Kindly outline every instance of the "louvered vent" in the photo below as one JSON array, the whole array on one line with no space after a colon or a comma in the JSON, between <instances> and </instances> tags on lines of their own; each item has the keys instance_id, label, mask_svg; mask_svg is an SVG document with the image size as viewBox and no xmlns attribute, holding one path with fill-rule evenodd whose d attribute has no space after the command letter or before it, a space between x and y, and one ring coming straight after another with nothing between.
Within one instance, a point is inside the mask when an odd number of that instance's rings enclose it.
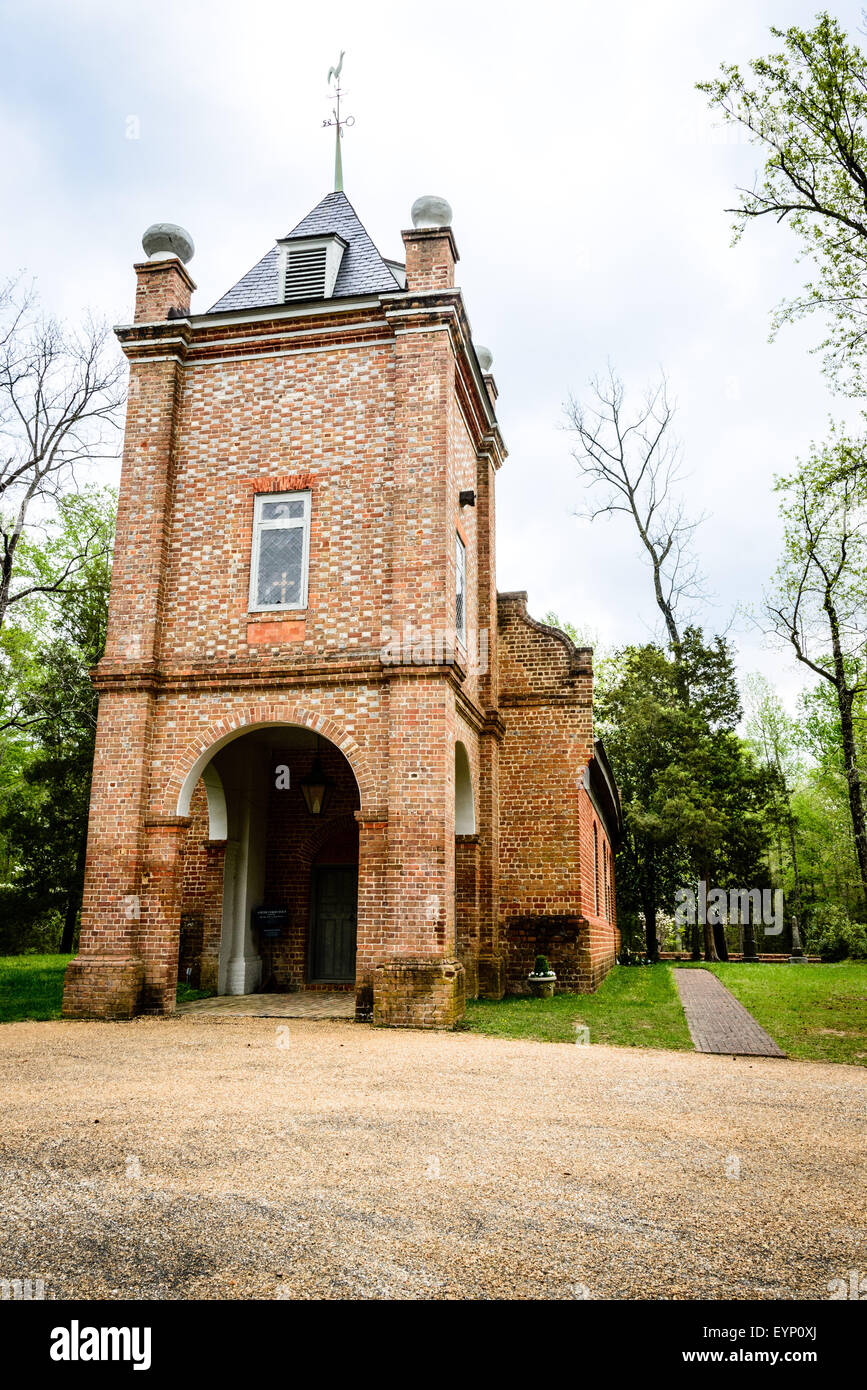
<instances>
[{"instance_id":1,"label":"louvered vent","mask_svg":"<svg viewBox=\"0 0 867 1390\"><path fill-rule=\"evenodd\" d=\"M306 238L288 237L278 241L278 291L281 302L303 301L315 299L327 299L333 296L338 273L348 242L337 233L329 233L322 236Z\"/></svg>"},{"instance_id":2,"label":"louvered vent","mask_svg":"<svg viewBox=\"0 0 867 1390\"><path fill-rule=\"evenodd\" d=\"M285 301L311 299L324 297L326 292L327 249L323 244L319 246L306 246L291 250L287 253L283 297Z\"/></svg>"}]
</instances>

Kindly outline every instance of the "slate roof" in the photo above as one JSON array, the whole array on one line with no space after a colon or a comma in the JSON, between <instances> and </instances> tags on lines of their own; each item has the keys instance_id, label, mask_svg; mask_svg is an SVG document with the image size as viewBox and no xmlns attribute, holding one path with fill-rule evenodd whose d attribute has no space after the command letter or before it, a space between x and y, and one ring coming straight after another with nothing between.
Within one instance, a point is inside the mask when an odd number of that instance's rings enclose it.
<instances>
[{"instance_id":1,"label":"slate roof","mask_svg":"<svg viewBox=\"0 0 867 1390\"><path fill-rule=\"evenodd\" d=\"M292 238L338 233L348 244L343 255L333 294L335 298L396 291L400 287L394 275L383 260L344 193L332 191L287 235ZM278 282L278 249L276 245L206 312L213 313L270 306L279 303Z\"/></svg>"}]
</instances>

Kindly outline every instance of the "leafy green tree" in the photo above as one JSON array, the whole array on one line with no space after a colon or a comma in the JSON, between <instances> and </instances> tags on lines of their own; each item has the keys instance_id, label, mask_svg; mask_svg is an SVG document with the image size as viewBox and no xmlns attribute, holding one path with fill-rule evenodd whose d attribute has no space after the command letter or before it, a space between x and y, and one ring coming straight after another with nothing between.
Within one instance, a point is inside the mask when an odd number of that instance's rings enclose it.
<instances>
[{"instance_id":1,"label":"leafy green tree","mask_svg":"<svg viewBox=\"0 0 867 1390\"><path fill-rule=\"evenodd\" d=\"M110 572L109 557L116 497L110 489L89 488L62 498L45 536L26 536L19 547L18 564L25 579L35 576L39 585L16 611L16 623L2 634L5 645L2 662L5 730L0 751L0 806L0 842L5 869L0 894L7 949L56 921L62 924L60 950L72 950L83 886L88 806L98 701L89 676L104 647ZM82 556L82 534L96 538L88 559L58 588L50 587L54 575L65 573L70 555Z\"/></svg>"},{"instance_id":2,"label":"leafy green tree","mask_svg":"<svg viewBox=\"0 0 867 1390\"><path fill-rule=\"evenodd\" d=\"M766 782L750 753L735 732L740 712L732 655L722 638L707 644L698 629L690 627L683 634L677 660L654 644L623 649L607 666L597 697L598 722L621 792L624 816L624 843L618 855L618 900L625 909L644 913L648 956L657 956L656 919L661 906L672 903L676 888L697 879L723 887L755 882L764 840L762 824ZM724 928L706 924L702 935L706 958L714 960L726 954ZM694 954L698 954L698 936L694 936Z\"/></svg>"},{"instance_id":3,"label":"leafy green tree","mask_svg":"<svg viewBox=\"0 0 867 1390\"><path fill-rule=\"evenodd\" d=\"M658 646L651 644L640 647L627 647L610 660L597 691L597 727L604 742L620 790L624 824L623 841L617 852L618 915L626 918L644 914L647 955L654 960L658 955L656 921L660 905L673 900L675 891L688 868L671 825L663 817L659 787L661 777L676 758L682 737L684 717L672 663Z\"/></svg>"},{"instance_id":4,"label":"leafy green tree","mask_svg":"<svg viewBox=\"0 0 867 1390\"><path fill-rule=\"evenodd\" d=\"M87 672L74 651L60 640L41 650L42 678L29 690L24 710L35 715L33 753L13 794L8 797L0 822L0 832L18 851L18 869L12 881L12 900L8 905L14 918L25 924L42 922L57 915L62 919L61 952L72 950L83 886L88 804L93 752L95 697Z\"/></svg>"},{"instance_id":5,"label":"leafy green tree","mask_svg":"<svg viewBox=\"0 0 867 1390\"><path fill-rule=\"evenodd\" d=\"M777 837L780 872L784 869L783 837L790 857L794 906L791 918L793 954L799 954L801 947L801 929L803 925L803 900L797 840L797 822L792 803L793 793L802 773L795 722L789 715L766 678L756 673L746 681L748 706L747 739L755 755L766 770L768 785L767 811Z\"/></svg>"},{"instance_id":6,"label":"leafy green tree","mask_svg":"<svg viewBox=\"0 0 867 1390\"><path fill-rule=\"evenodd\" d=\"M838 906L849 918L863 918L863 900L853 834L836 693L827 682L819 682L814 688L801 693L794 733L806 764L791 801L798 828L805 914L820 927L829 904ZM867 716L863 697L857 697L853 709L853 727L859 766L863 766L867 741Z\"/></svg>"},{"instance_id":7,"label":"leafy green tree","mask_svg":"<svg viewBox=\"0 0 867 1390\"><path fill-rule=\"evenodd\" d=\"M781 512L784 524L784 547L773 590L765 605L772 631L791 646L798 660L833 689L840 723L840 743L847 784L851 821L863 893L867 896L867 840L861 770L855 732L855 716L867 688L867 661L864 654L867 626L867 470L851 468L853 458L865 459L865 443L834 429L828 442L816 448L790 477L779 480L777 486L782 495Z\"/></svg>"},{"instance_id":8,"label":"leafy green tree","mask_svg":"<svg viewBox=\"0 0 867 1390\"><path fill-rule=\"evenodd\" d=\"M765 836L764 820L768 796L767 779L736 730L742 714L732 651L720 636L707 644L697 628L686 629L674 670L678 691L686 716L683 739L677 756L661 779L659 791L664 800L664 817L688 855L694 876L709 890L713 886L725 888L758 883ZM724 923L703 923L704 955L709 960L728 958ZM698 957L698 940L694 940L693 956Z\"/></svg>"},{"instance_id":9,"label":"leafy green tree","mask_svg":"<svg viewBox=\"0 0 867 1390\"><path fill-rule=\"evenodd\" d=\"M764 158L764 167L751 188L739 188L740 202L735 209L735 241L750 223L764 218L791 226L799 242L801 258L812 261L817 271L800 296L780 305L774 315L774 329L819 310L830 322L827 335L820 345L831 380L855 394L862 394L864 360L867 349L867 61L859 47L848 39L838 20L821 11L813 28L770 29L782 46L778 52L750 62L747 74L731 63L721 65L721 77L697 84L723 119L745 130Z\"/></svg>"}]
</instances>

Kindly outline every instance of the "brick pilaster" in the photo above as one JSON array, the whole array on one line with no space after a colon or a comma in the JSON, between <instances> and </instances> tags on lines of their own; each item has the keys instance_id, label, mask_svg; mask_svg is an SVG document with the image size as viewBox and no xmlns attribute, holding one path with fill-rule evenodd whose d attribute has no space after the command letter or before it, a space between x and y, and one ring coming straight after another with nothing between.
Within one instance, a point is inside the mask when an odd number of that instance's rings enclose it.
<instances>
[{"instance_id":1,"label":"brick pilaster","mask_svg":"<svg viewBox=\"0 0 867 1390\"><path fill-rule=\"evenodd\" d=\"M167 320L171 311L173 317L181 317L189 312L192 292L197 288L180 259L175 256L137 263L135 268L137 279L134 322L139 323L155 323Z\"/></svg>"},{"instance_id":2,"label":"brick pilaster","mask_svg":"<svg viewBox=\"0 0 867 1390\"><path fill-rule=\"evenodd\" d=\"M178 935L181 911L181 887L182 855L190 818L177 816L145 821L141 882L142 914L138 936L139 954L144 966L142 1012L160 1013L172 1010L175 1006L178 964Z\"/></svg>"},{"instance_id":3,"label":"brick pilaster","mask_svg":"<svg viewBox=\"0 0 867 1390\"><path fill-rule=\"evenodd\" d=\"M401 233L405 247L407 288L409 292L446 289L454 286L455 263L460 259L451 227L407 229Z\"/></svg>"}]
</instances>

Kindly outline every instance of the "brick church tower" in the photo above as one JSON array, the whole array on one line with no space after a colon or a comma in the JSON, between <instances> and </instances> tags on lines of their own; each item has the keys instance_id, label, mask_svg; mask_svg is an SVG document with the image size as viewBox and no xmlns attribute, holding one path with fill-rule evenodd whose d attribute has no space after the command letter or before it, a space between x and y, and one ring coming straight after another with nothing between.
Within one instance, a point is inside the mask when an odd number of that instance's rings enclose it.
<instances>
[{"instance_id":1,"label":"brick church tower","mask_svg":"<svg viewBox=\"0 0 867 1390\"><path fill-rule=\"evenodd\" d=\"M592 653L528 616L525 593L496 593L494 479L505 458L489 352L475 345L454 271L458 256L448 203L431 197L415 203L403 263L382 258L343 192L331 193L206 313L191 312L190 239L180 228L160 223L144 235L133 323L117 330L131 373L106 654L94 675L100 695L80 951L67 970L64 1015L111 1017L171 1011L179 975L225 994L318 988L354 990L357 1016L388 1025L448 1027L462 1015L465 998L523 991L537 951L547 955L563 989L593 990L612 964L617 946L611 849L620 825L617 793L592 725Z\"/></svg>"}]
</instances>

